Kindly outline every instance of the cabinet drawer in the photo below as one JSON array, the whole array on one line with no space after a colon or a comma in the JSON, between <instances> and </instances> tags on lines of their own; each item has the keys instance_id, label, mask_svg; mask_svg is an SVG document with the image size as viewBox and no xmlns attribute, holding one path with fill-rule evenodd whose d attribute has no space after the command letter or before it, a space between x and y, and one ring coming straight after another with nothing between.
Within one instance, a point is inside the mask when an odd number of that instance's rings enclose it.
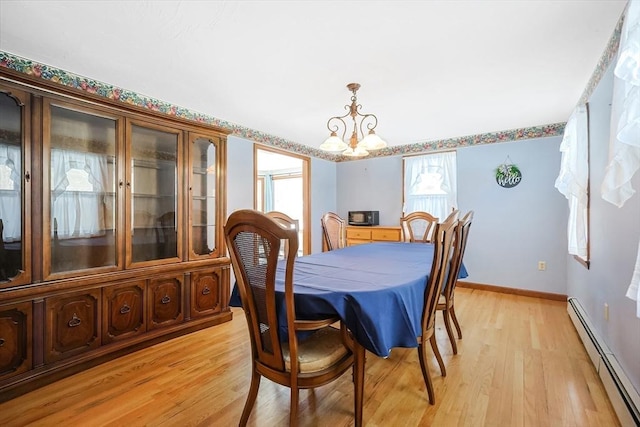
<instances>
[{"instance_id":1,"label":"cabinet drawer","mask_svg":"<svg viewBox=\"0 0 640 427\"><path fill-rule=\"evenodd\" d=\"M370 240L371 238L371 229L363 229L347 228L346 233L347 239L351 239Z\"/></svg>"},{"instance_id":2,"label":"cabinet drawer","mask_svg":"<svg viewBox=\"0 0 640 427\"><path fill-rule=\"evenodd\" d=\"M183 292L183 279L176 277L163 278L153 279L149 281L148 317L147 327L149 330L178 323L183 321L184 316L182 308Z\"/></svg>"},{"instance_id":3,"label":"cabinet drawer","mask_svg":"<svg viewBox=\"0 0 640 427\"><path fill-rule=\"evenodd\" d=\"M0 306L0 380L22 373L31 369L32 359L31 347L32 343L31 335L32 331L32 307L30 302L10 305Z\"/></svg>"},{"instance_id":4,"label":"cabinet drawer","mask_svg":"<svg viewBox=\"0 0 640 427\"><path fill-rule=\"evenodd\" d=\"M137 281L107 287L103 289L103 344L123 339L146 332L144 295L145 281Z\"/></svg>"},{"instance_id":5,"label":"cabinet drawer","mask_svg":"<svg viewBox=\"0 0 640 427\"><path fill-rule=\"evenodd\" d=\"M100 316L100 289L94 289L82 293L52 297L45 299L46 313L46 325L47 329L45 339L45 359L47 363L53 362L85 352L99 347L101 341L99 324Z\"/></svg>"},{"instance_id":6,"label":"cabinet drawer","mask_svg":"<svg viewBox=\"0 0 640 427\"><path fill-rule=\"evenodd\" d=\"M222 276L227 270L223 270L219 268L212 271L200 271L192 273L191 278L191 296L190 313L191 317L196 317L214 314L220 312L222 308L221 299L222 283L226 283Z\"/></svg>"},{"instance_id":7,"label":"cabinet drawer","mask_svg":"<svg viewBox=\"0 0 640 427\"><path fill-rule=\"evenodd\" d=\"M372 240L377 241L400 241L400 229L372 229Z\"/></svg>"}]
</instances>

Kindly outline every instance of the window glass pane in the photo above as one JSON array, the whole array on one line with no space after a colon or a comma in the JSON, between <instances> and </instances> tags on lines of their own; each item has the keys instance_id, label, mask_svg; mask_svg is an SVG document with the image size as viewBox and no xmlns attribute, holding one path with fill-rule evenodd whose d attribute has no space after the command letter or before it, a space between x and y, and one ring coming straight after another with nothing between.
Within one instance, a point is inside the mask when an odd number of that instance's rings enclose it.
<instances>
[{"instance_id":1,"label":"window glass pane","mask_svg":"<svg viewBox=\"0 0 640 427\"><path fill-rule=\"evenodd\" d=\"M421 211L427 212L441 220L445 219L453 208L457 207L457 190L456 151L430 154L419 156L404 157L404 200L403 211L405 215L412 212Z\"/></svg>"},{"instance_id":2,"label":"window glass pane","mask_svg":"<svg viewBox=\"0 0 640 427\"><path fill-rule=\"evenodd\" d=\"M23 190L22 185L22 108L8 95L0 93L0 238L0 281L5 281L17 275L23 268L22 223L22 210L21 212Z\"/></svg>"},{"instance_id":3,"label":"window glass pane","mask_svg":"<svg viewBox=\"0 0 640 427\"><path fill-rule=\"evenodd\" d=\"M51 106L50 174L51 192L50 197L51 273L117 265L116 232L116 199L115 192L116 184L115 161L116 137L116 120L71 110L55 106Z\"/></svg>"},{"instance_id":4,"label":"window glass pane","mask_svg":"<svg viewBox=\"0 0 640 427\"><path fill-rule=\"evenodd\" d=\"M132 176L132 261L137 262L177 257L177 228L176 224L177 196L177 156L178 134L133 125L131 134Z\"/></svg>"},{"instance_id":5,"label":"window glass pane","mask_svg":"<svg viewBox=\"0 0 640 427\"><path fill-rule=\"evenodd\" d=\"M302 229L303 206L299 197L291 197L291 195L302 195L302 176L297 176L295 177L274 177L273 182L274 189L273 194L274 201L273 210L287 213L290 217L301 220L300 226Z\"/></svg>"},{"instance_id":6,"label":"window glass pane","mask_svg":"<svg viewBox=\"0 0 640 427\"><path fill-rule=\"evenodd\" d=\"M214 251L216 243L216 211L215 207L216 199L216 147L209 139L199 138L194 141L192 148L192 217L192 250L199 255L205 255Z\"/></svg>"}]
</instances>

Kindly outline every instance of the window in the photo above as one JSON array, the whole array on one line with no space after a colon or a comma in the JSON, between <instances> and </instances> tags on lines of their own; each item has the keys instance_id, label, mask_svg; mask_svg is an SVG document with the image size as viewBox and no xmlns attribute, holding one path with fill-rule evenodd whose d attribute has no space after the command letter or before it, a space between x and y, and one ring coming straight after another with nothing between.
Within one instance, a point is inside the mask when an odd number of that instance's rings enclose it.
<instances>
[{"instance_id":1,"label":"window","mask_svg":"<svg viewBox=\"0 0 640 427\"><path fill-rule=\"evenodd\" d=\"M588 157L589 147L588 124L588 106L584 104L576 107L565 126L564 136L559 149L562 153L561 168L554 186L567 198L569 204L568 235L568 252L584 265L589 268L588 220L589 198L589 161Z\"/></svg>"},{"instance_id":2,"label":"window","mask_svg":"<svg viewBox=\"0 0 640 427\"><path fill-rule=\"evenodd\" d=\"M278 211L285 213L293 219L298 220L299 230L299 255L311 253L310 236L310 227L306 226L309 222L309 159L305 157L296 155L270 148L260 147L256 144L254 148L255 169L254 174L254 187L255 193L254 206L263 212Z\"/></svg>"},{"instance_id":3,"label":"window","mask_svg":"<svg viewBox=\"0 0 640 427\"><path fill-rule=\"evenodd\" d=\"M103 155L67 150L52 149L51 154L51 198L52 234L62 238L95 236L104 234L105 217L103 208L104 185L107 181L107 158Z\"/></svg>"},{"instance_id":4,"label":"window","mask_svg":"<svg viewBox=\"0 0 640 427\"><path fill-rule=\"evenodd\" d=\"M13 190L15 185L13 179L11 178L12 172L11 168L5 165L0 165L0 190Z\"/></svg>"},{"instance_id":5,"label":"window","mask_svg":"<svg viewBox=\"0 0 640 427\"><path fill-rule=\"evenodd\" d=\"M442 220L447 217L451 210L457 206L456 161L456 152L452 151L404 158L404 179L403 214L419 211L428 212Z\"/></svg>"},{"instance_id":6,"label":"window","mask_svg":"<svg viewBox=\"0 0 640 427\"><path fill-rule=\"evenodd\" d=\"M87 171L77 168L73 168L66 171L66 175L68 182L68 186L66 187L66 191L78 191L93 192L93 185L89 181L89 175Z\"/></svg>"},{"instance_id":7,"label":"window","mask_svg":"<svg viewBox=\"0 0 640 427\"><path fill-rule=\"evenodd\" d=\"M22 210L21 203L22 199L20 173L21 175L21 148L12 144L5 144L0 141L0 218L3 222L3 232L1 237L4 242L20 241L22 224L21 215Z\"/></svg>"}]
</instances>

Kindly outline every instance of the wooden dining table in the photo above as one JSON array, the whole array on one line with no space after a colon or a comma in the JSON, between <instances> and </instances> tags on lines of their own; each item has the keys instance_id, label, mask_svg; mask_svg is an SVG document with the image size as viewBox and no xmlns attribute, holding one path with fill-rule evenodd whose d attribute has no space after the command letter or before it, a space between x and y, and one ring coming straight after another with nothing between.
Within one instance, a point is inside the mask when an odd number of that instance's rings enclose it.
<instances>
[{"instance_id":1,"label":"wooden dining table","mask_svg":"<svg viewBox=\"0 0 640 427\"><path fill-rule=\"evenodd\" d=\"M354 351L356 368L354 373L364 382L365 349L381 357L388 357L393 347L418 347L418 339L421 335L421 321L425 292L431 268L434 250L433 243L377 242L368 244L358 245L296 258L293 275L295 308L297 318L310 319L337 316L353 334L355 345ZM276 271L276 293L281 339L286 339L286 311L284 307L284 285L285 269L283 261ZM242 306L236 285L230 299L230 306ZM467 277L467 272L463 264L458 278Z\"/></svg>"},{"instance_id":2,"label":"wooden dining table","mask_svg":"<svg viewBox=\"0 0 640 427\"><path fill-rule=\"evenodd\" d=\"M421 334L421 320L424 296L433 256L434 246L428 243L380 242L351 247L299 257L295 260L293 278L296 315L300 318L308 319L338 316L352 333L356 341L367 350L381 357L387 357L393 347L417 347L417 339ZM276 274L276 290L279 301L282 328L286 328L286 312L283 307L284 283L284 266L281 262ZM241 306L239 295L235 286L231 296L230 306ZM459 277L467 277L467 272L463 264ZM286 329L281 329L282 334L286 334Z\"/></svg>"}]
</instances>

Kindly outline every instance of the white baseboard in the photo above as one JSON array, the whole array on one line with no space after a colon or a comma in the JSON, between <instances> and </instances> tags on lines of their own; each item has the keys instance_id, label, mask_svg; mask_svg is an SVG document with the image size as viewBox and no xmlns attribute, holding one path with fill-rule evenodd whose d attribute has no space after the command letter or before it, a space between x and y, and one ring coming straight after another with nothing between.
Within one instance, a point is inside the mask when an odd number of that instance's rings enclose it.
<instances>
[{"instance_id":1,"label":"white baseboard","mask_svg":"<svg viewBox=\"0 0 640 427\"><path fill-rule=\"evenodd\" d=\"M567 311L582 341L585 348L599 375L620 422L623 427L640 426L640 395L635 389L613 354L592 326L589 318L577 299L568 297Z\"/></svg>"}]
</instances>

